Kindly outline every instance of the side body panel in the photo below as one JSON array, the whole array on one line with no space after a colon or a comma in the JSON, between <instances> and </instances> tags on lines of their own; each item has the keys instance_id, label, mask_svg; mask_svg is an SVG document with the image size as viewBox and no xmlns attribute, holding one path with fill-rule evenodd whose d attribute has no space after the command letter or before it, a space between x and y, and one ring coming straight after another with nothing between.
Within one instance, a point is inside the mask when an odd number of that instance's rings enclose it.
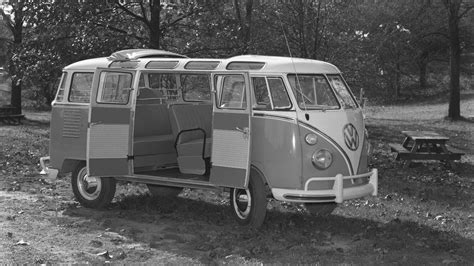
<instances>
[{"instance_id":1,"label":"side body panel","mask_svg":"<svg viewBox=\"0 0 474 266\"><path fill-rule=\"evenodd\" d=\"M49 152L51 158L50 163L52 168L67 172L72 171L72 169L68 169L66 165L64 164L65 160L86 160L87 134L87 130L89 107L86 105L62 104L55 104L52 108L51 117L50 140Z\"/></svg>"},{"instance_id":2,"label":"side body panel","mask_svg":"<svg viewBox=\"0 0 474 266\"><path fill-rule=\"evenodd\" d=\"M255 113L252 117L252 137L251 160L252 165L258 168L264 175L270 187L296 189L301 187L301 147L298 127L294 119L287 116L278 116L278 112L268 112L266 113Z\"/></svg>"}]
</instances>

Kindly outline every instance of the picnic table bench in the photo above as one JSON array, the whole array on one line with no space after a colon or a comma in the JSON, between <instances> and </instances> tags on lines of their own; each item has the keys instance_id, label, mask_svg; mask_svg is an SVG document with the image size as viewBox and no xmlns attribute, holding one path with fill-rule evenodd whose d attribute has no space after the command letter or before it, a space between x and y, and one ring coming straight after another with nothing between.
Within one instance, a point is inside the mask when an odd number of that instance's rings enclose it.
<instances>
[{"instance_id":1,"label":"picnic table bench","mask_svg":"<svg viewBox=\"0 0 474 266\"><path fill-rule=\"evenodd\" d=\"M391 151L397 153L396 160L432 160L449 161L451 164L453 160L460 160L464 153L451 147L448 149L446 143L449 141L449 137L444 136L432 131L402 131L402 133L405 137L404 141L400 144L393 143L388 145L391 147Z\"/></svg>"},{"instance_id":2,"label":"picnic table bench","mask_svg":"<svg viewBox=\"0 0 474 266\"><path fill-rule=\"evenodd\" d=\"M18 111L16 107L8 106L1 106L0 109L0 122L2 122L6 124L20 124L22 119L24 119L24 115L17 112Z\"/></svg>"}]
</instances>

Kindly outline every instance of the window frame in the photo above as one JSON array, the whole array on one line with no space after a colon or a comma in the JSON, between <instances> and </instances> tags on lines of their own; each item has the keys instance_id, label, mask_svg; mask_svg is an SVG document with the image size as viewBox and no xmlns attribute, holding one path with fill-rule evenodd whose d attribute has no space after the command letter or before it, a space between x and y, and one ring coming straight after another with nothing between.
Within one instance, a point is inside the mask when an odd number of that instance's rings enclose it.
<instances>
[{"instance_id":1,"label":"window frame","mask_svg":"<svg viewBox=\"0 0 474 266\"><path fill-rule=\"evenodd\" d=\"M91 96L93 84L93 79L95 74L94 72L86 71L78 71L76 72L72 72L70 76L70 80L68 88L67 102L77 104L90 104L91 100ZM73 92L72 88L74 80L74 78L76 74L88 74L92 75L91 84L89 92L89 97L88 101L75 101L71 100L72 92Z\"/></svg>"},{"instance_id":2,"label":"window frame","mask_svg":"<svg viewBox=\"0 0 474 266\"><path fill-rule=\"evenodd\" d=\"M285 80L283 76L275 75L256 75L250 77L252 80L252 92L254 99L255 106L252 107L253 110L260 111L288 111L293 109L293 103L288 92L288 89L285 83ZM258 103L255 94L253 79L254 78L264 78L266 84L266 88L268 96L270 101L271 109L260 109L256 108ZM275 106L273 96L269 83L269 79L279 79L281 82L285 91L289 104L289 106L284 108L275 108Z\"/></svg>"},{"instance_id":3,"label":"window frame","mask_svg":"<svg viewBox=\"0 0 474 266\"><path fill-rule=\"evenodd\" d=\"M218 91L216 94L217 98L215 102L216 107L221 110L247 110L248 106L247 97L246 95L247 91L246 87L247 85L245 81L245 75L244 75L240 73L233 73L229 72L229 73L222 74L220 73L215 76L216 80L214 81L217 85L216 87L220 89ZM229 77L230 76L238 76L242 77L243 85L244 85L242 90L243 94L242 96L241 94L241 99L242 99L240 107L230 107L222 106L223 92L223 83L225 79ZM242 104L245 99L245 106ZM218 84L217 83L218 81L220 83Z\"/></svg>"},{"instance_id":4,"label":"window frame","mask_svg":"<svg viewBox=\"0 0 474 266\"><path fill-rule=\"evenodd\" d=\"M180 91L182 100L185 102L195 102L199 103L204 102L212 102L212 83L211 72L204 72L200 73L192 72L179 72L178 74L177 72L178 80L178 90ZM186 93L185 92L182 80L183 75L184 76L206 76L207 79L209 83L208 82L209 88L209 98L207 99L201 100L195 99L197 100L189 100L185 98Z\"/></svg>"},{"instance_id":5,"label":"window frame","mask_svg":"<svg viewBox=\"0 0 474 266\"><path fill-rule=\"evenodd\" d=\"M352 91L345 80L341 73L337 73L339 74L326 74L328 80L330 85L334 91L337 97L338 93L331 82L330 79L331 76L335 76L339 77L344 85L350 96L355 106L347 109L355 109L360 108L359 104L354 95ZM342 99L340 100L344 101L344 103L346 102Z\"/></svg>"},{"instance_id":6,"label":"window frame","mask_svg":"<svg viewBox=\"0 0 474 266\"><path fill-rule=\"evenodd\" d=\"M69 97L64 97L66 96L67 80L69 76L69 74L67 71L63 71L61 77L59 84L58 89L54 98L54 102L65 102L63 101ZM62 98L59 100L58 98L61 91L62 91Z\"/></svg>"},{"instance_id":7,"label":"window frame","mask_svg":"<svg viewBox=\"0 0 474 266\"><path fill-rule=\"evenodd\" d=\"M97 94L95 97L95 102L98 104L103 104L122 105L127 105L129 104L132 97L131 98L131 93L133 89L134 81L134 77L133 73L128 72L112 71L104 71L100 73L99 78L99 82L97 90ZM106 81L104 80L108 77L106 77L106 74L110 74L108 73L119 74L126 74L131 76L130 81L130 86L128 90L128 94L127 101L125 102L111 102L103 101L102 98L102 94ZM104 76L105 73L105 77Z\"/></svg>"}]
</instances>

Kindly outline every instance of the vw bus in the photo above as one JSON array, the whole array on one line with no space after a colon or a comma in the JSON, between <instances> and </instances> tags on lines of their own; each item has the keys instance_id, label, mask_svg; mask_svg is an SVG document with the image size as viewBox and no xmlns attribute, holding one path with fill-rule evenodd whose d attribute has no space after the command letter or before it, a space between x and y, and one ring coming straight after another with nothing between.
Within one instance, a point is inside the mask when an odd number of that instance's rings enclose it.
<instances>
[{"instance_id":1,"label":"vw bus","mask_svg":"<svg viewBox=\"0 0 474 266\"><path fill-rule=\"evenodd\" d=\"M52 104L50 155L40 159L44 172L54 179L60 173L72 172L72 189L77 200L85 207L101 208L110 203L114 196L117 180L145 183L152 194L165 196L176 195L184 188L223 189L230 192L230 201L234 216L240 224L258 227L264 222L268 196L280 201L303 203L312 211L351 199L377 195L377 169L368 169L369 143L361 109L343 78L338 68L326 62L297 58L245 55L226 59L190 58L166 51L132 49L117 52L108 57L80 61L65 67L56 97Z\"/></svg>"}]
</instances>

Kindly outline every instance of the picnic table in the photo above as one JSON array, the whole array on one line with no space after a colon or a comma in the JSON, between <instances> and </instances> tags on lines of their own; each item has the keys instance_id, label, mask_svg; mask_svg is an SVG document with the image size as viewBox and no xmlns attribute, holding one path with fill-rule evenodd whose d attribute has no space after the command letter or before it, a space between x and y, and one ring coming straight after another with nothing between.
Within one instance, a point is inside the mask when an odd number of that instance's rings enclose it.
<instances>
[{"instance_id":1,"label":"picnic table","mask_svg":"<svg viewBox=\"0 0 474 266\"><path fill-rule=\"evenodd\" d=\"M437 160L449 162L453 167L452 160L459 160L464 153L451 147L447 148L447 142L449 141L449 137L444 136L432 131L402 131L402 133L405 137L404 141L400 144L392 143L390 146L392 151L397 153L396 160Z\"/></svg>"},{"instance_id":2,"label":"picnic table","mask_svg":"<svg viewBox=\"0 0 474 266\"><path fill-rule=\"evenodd\" d=\"M8 124L20 124L22 119L24 119L24 115L23 114L19 114L17 108L12 106L0 106L0 122L2 122Z\"/></svg>"}]
</instances>

